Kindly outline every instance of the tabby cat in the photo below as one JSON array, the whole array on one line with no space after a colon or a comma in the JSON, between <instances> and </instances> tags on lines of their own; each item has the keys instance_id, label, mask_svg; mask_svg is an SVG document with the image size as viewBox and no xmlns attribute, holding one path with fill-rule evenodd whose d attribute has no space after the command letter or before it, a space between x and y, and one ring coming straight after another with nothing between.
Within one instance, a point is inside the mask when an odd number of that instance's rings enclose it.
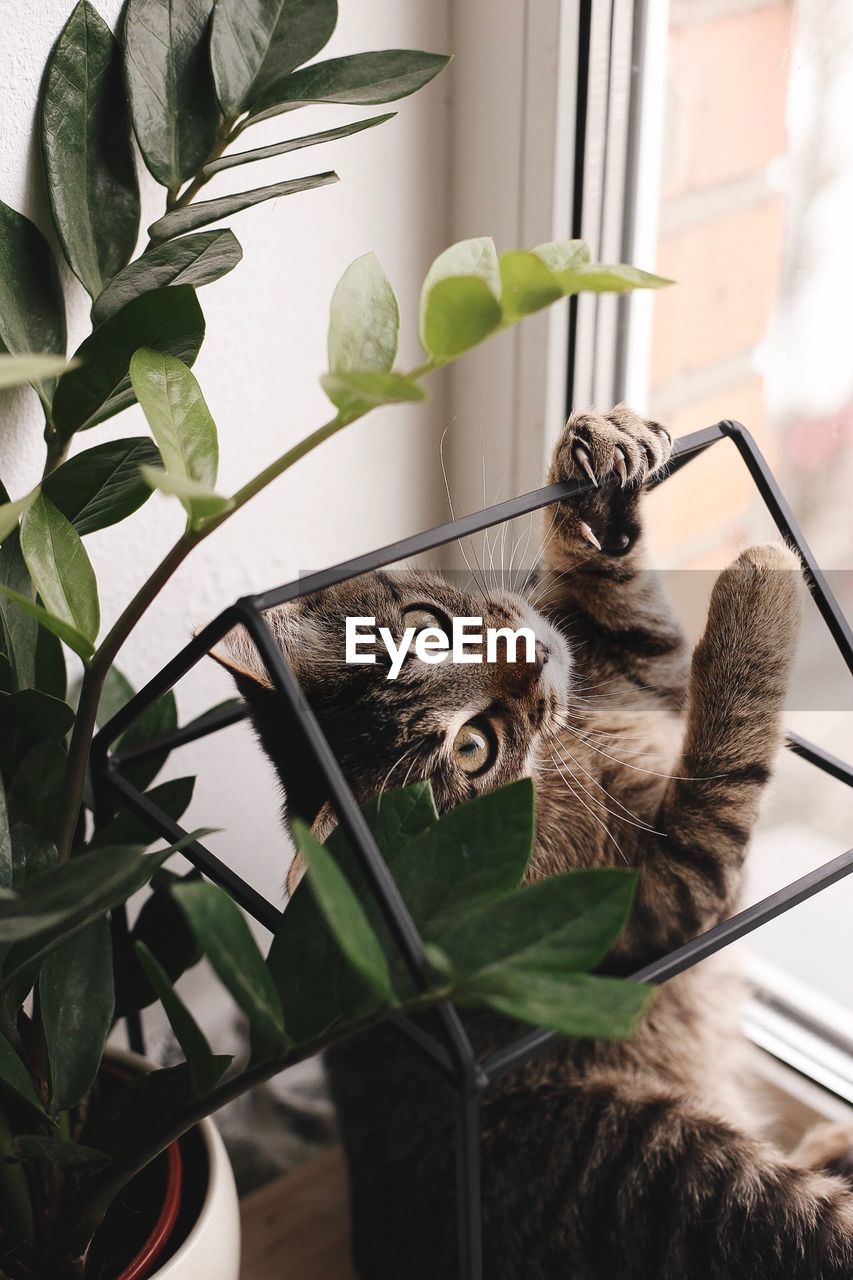
<instances>
[{"instance_id":1,"label":"tabby cat","mask_svg":"<svg viewBox=\"0 0 853 1280\"><path fill-rule=\"evenodd\" d=\"M591 477L598 487L547 511L538 604L499 589L470 597L436 574L377 573L287 606L269 619L360 801L414 778L430 778L439 810L525 775L534 779L538 827L530 879L578 867L631 864L642 873L634 915L603 971L626 975L730 915L736 907L749 838L781 738L781 713L798 631L801 583L797 558L781 545L752 546L718 577L704 634L691 658L654 574L645 572L641 517L644 483L666 465L672 447L668 431L621 406L606 415L575 415L555 448L548 481ZM833 1125L814 1131L788 1158L762 1138L744 1083L736 982L712 960L665 985L630 1043L564 1041L485 1091L482 1108L484 1276L489 1280L835 1280L853 1276L853 1185L844 1180L851 1133ZM379 1028L337 1048L327 1058L350 1169L354 1260L363 1280L453 1280L457 1266L452 1117L448 1097L420 1056L390 1028ZM482 616L485 626L532 625L539 642L536 662L427 665L410 656L395 682L380 667L343 664L345 615L372 616L398 634L405 625L446 627L454 615ZM310 818L323 834L333 825L328 804L245 637L233 634L225 657L250 705L259 737L279 772L290 809ZM520 1028L477 1011L464 1019L479 1055L505 1044Z\"/></svg>"}]
</instances>

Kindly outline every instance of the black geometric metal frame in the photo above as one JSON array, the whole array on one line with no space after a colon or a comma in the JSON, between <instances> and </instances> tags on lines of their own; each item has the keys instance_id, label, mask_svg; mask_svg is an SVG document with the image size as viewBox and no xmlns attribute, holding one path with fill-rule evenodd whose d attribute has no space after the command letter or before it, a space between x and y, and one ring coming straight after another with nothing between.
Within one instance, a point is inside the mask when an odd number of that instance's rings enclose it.
<instances>
[{"instance_id":1,"label":"black geometric metal frame","mask_svg":"<svg viewBox=\"0 0 853 1280\"><path fill-rule=\"evenodd\" d=\"M266 610L540 509L583 491L589 484L575 481L547 486L407 538L270 591L239 599L196 635L99 733L93 745L92 766L96 794L125 807L148 825L152 833L173 843L187 833L127 779L122 770L133 762L221 730L246 716L243 708L232 708L132 749L112 753L109 748L141 713L182 678L234 626L241 623L250 633L272 681L286 701L328 788L336 815L349 838L402 957L417 984L426 987L428 976L422 940L316 719L263 616ZM455 1007L449 1003L438 1008L440 1035L433 1037L401 1015L396 1025L428 1059L451 1090L457 1123L458 1273L462 1280L478 1280L482 1273L479 1126L479 1099L491 1082L523 1064L555 1040L555 1033L535 1030L478 1062ZM761 453L747 430L735 421L724 421L676 440L665 480L705 450L726 438L734 443L783 539L800 553L806 584L849 671L853 674L853 634ZM662 984L853 872L852 849L634 973L636 981ZM282 913L198 841L185 848L183 856L228 892L235 902L272 932ZM796 754L847 785L853 785L853 767L806 740L791 734L786 744ZM128 1026L132 1042L141 1043L139 1024ZM120 914L113 927L127 927Z\"/></svg>"}]
</instances>

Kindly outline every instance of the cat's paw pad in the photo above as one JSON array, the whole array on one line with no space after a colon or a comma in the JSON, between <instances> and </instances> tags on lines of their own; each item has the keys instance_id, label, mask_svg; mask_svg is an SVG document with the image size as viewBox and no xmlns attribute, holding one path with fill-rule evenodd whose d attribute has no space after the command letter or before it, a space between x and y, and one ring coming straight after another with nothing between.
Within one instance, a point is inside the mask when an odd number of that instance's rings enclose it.
<instances>
[{"instance_id":1,"label":"cat's paw pad","mask_svg":"<svg viewBox=\"0 0 853 1280\"><path fill-rule=\"evenodd\" d=\"M617 406L608 415L575 414L569 420L555 450L551 473L552 479L562 481L576 479L589 480L597 487L612 477L621 488L641 485L665 465L671 453L672 439L665 427L642 418L624 406Z\"/></svg>"}]
</instances>

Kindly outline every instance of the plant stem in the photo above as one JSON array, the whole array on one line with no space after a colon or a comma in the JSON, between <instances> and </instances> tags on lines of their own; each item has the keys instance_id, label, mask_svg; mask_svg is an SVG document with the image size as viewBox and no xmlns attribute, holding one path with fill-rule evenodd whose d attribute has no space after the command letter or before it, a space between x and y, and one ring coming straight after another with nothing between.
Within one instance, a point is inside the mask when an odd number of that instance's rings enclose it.
<instances>
[{"instance_id":1,"label":"plant stem","mask_svg":"<svg viewBox=\"0 0 853 1280\"><path fill-rule=\"evenodd\" d=\"M65 461L70 444L70 439L65 439L61 437L52 421L48 418L45 430L46 456L43 472L43 478L48 475Z\"/></svg>"}]
</instances>

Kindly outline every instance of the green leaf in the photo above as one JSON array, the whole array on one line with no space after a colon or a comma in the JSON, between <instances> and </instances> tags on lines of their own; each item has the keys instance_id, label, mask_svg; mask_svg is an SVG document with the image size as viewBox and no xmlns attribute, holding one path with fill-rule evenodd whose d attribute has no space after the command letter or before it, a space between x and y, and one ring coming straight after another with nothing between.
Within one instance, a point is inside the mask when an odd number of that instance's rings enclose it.
<instances>
[{"instance_id":1,"label":"green leaf","mask_svg":"<svg viewBox=\"0 0 853 1280\"><path fill-rule=\"evenodd\" d=\"M296 72L254 99L249 114L249 121L258 121L305 104L317 102L374 105L397 100L412 94L433 79L448 63L450 57L421 51L393 49L361 53L319 62Z\"/></svg>"},{"instance_id":2,"label":"green leaf","mask_svg":"<svg viewBox=\"0 0 853 1280\"><path fill-rule=\"evenodd\" d=\"M100 616L97 585L94 572L79 535L71 524L45 496L40 495L23 517L21 527L21 549L34 585L48 612L94 644L100 625Z\"/></svg>"},{"instance_id":3,"label":"green leaf","mask_svg":"<svg viewBox=\"0 0 853 1280\"><path fill-rule=\"evenodd\" d=\"M442 279L431 288L425 311L422 330L422 346L435 363L445 362L453 359L481 342L499 327L502 319L501 306L483 280L472 277Z\"/></svg>"},{"instance_id":4,"label":"green leaf","mask_svg":"<svg viewBox=\"0 0 853 1280\"><path fill-rule=\"evenodd\" d=\"M130 139L130 124L121 76L120 56L117 44L105 23L88 0L79 0L48 58L41 107L41 143L50 205L56 230L70 266L93 298L130 259L136 244L140 212L138 184Z\"/></svg>"},{"instance_id":5,"label":"green leaf","mask_svg":"<svg viewBox=\"0 0 853 1280\"><path fill-rule=\"evenodd\" d=\"M348 267L336 287L331 300L328 339L328 359L331 372L391 370L396 356L399 324L399 309L394 292L375 254L369 253L357 259Z\"/></svg>"},{"instance_id":6,"label":"green leaf","mask_svg":"<svg viewBox=\"0 0 853 1280\"><path fill-rule=\"evenodd\" d=\"M105 916L94 921L44 958L39 977L39 1003L44 1033L51 1090L50 1106L54 1112L67 1110L76 1105L90 1088L96 1076L112 1021L114 1002L110 924Z\"/></svg>"},{"instance_id":7,"label":"green leaf","mask_svg":"<svg viewBox=\"0 0 853 1280\"><path fill-rule=\"evenodd\" d=\"M254 1037L266 1044L281 1044L284 1039L284 1026L280 1000L273 980L242 913L226 893L210 883L199 880L183 882L173 886L171 891L204 953L220 980L247 1016Z\"/></svg>"},{"instance_id":8,"label":"green leaf","mask_svg":"<svg viewBox=\"0 0 853 1280\"><path fill-rule=\"evenodd\" d=\"M44 628L38 628L37 633L35 659L35 688L62 701L66 700L67 688L67 673L63 646L57 637Z\"/></svg>"},{"instance_id":9,"label":"green leaf","mask_svg":"<svg viewBox=\"0 0 853 1280\"><path fill-rule=\"evenodd\" d=\"M428 355L435 361L444 361L452 358L480 342L500 325L502 318L500 302L501 281L499 262L493 241L486 236L458 242L444 251L431 265L421 290L419 316L420 341Z\"/></svg>"},{"instance_id":10,"label":"green leaf","mask_svg":"<svg viewBox=\"0 0 853 1280\"><path fill-rule=\"evenodd\" d=\"M157 996L140 965L133 944L143 942L158 961L172 983L188 969L196 965L202 958L202 952L182 912L171 895L170 888L175 879L199 879L199 872L193 871L182 877L173 877L172 873L160 871L154 879L151 893L144 902L125 945L114 948L116 1000L116 1016L121 1017L133 1010L141 1010L156 1000Z\"/></svg>"},{"instance_id":11,"label":"green leaf","mask_svg":"<svg viewBox=\"0 0 853 1280\"><path fill-rule=\"evenodd\" d=\"M248 191L188 205L183 208L173 210L154 222L148 229L149 236L156 241L162 241L180 235L224 218L265 201L328 185L339 180L337 174L330 171L302 178L288 180Z\"/></svg>"},{"instance_id":12,"label":"green leaf","mask_svg":"<svg viewBox=\"0 0 853 1280\"><path fill-rule=\"evenodd\" d=\"M46 381L61 373L67 366L66 357L41 355L8 355L0 354L0 390L19 385Z\"/></svg>"},{"instance_id":13,"label":"green leaf","mask_svg":"<svg viewBox=\"0 0 853 1280\"><path fill-rule=\"evenodd\" d=\"M99 728L109 722L134 695L136 691L130 682L120 671L117 667L113 666L109 670L104 682L96 716L96 721Z\"/></svg>"},{"instance_id":14,"label":"green leaf","mask_svg":"<svg viewBox=\"0 0 853 1280\"><path fill-rule=\"evenodd\" d=\"M135 1076L111 1093L101 1105L97 1107L80 1134L81 1141L112 1156L119 1156L148 1136L152 1128L173 1118L184 1112L193 1095L188 1064L182 1062L176 1066L153 1071ZM229 1056L216 1056L220 1077L232 1062Z\"/></svg>"},{"instance_id":15,"label":"green leaf","mask_svg":"<svg viewBox=\"0 0 853 1280\"><path fill-rule=\"evenodd\" d=\"M640 288L651 288L656 289L671 285L673 281L638 269L632 266L623 264L583 264L572 270L557 274L565 295L569 295L581 292L625 292Z\"/></svg>"},{"instance_id":16,"label":"green leaf","mask_svg":"<svg viewBox=\"0 0 853 1280\"><path fill-rule=\"evenodd\" d=\"M531 252L542 260L549 269L555 273L571 271L591 261L590 249L586 243L580 239L543 243L535 247Z\"/></svg>"},{"instance_id":17,"label":"green leaf","mask_svg":"<svg viewBox=\"0 0 853 1280\"><path fill-rule=\"evenodd\" d=\"M410 839L423 833L439 821L430 784L425 780L394 791L388 791L362 805L362 812L384 856L392 856L395 848L400 847ZM330 847L344 836L333 833L329 841Z\"/></svg>"},{"instance_id":18,"label":"green leaf","mask_svg":"<svg viewBox=\"0 0 853 1280\"><path fill-rule=\"evenodd\" d=\"M307 883L326 921L348 961L384 1003L393 1004L395 1000L387 961L380 942L348 881L326 848L317 841L306 824L294 817L292 825L295 840L308 865Z\"/></svg>"},{"instance_id":19,"label":"green leaf","mask_svg":"<svg viewBox=\"0 0 853 1280\"><path fill-rule=\"evenodd\" d=\"M145 884L167 858L201 836L203 832L195 832L167 849L144 855L133 849L121 846L100 847L87 850L48 871L27 880L14 899L5 903L0 925L0 942L18 942L51 933L53 945L58 945L60 935L52 936L60 928L63 936L78 931L124 901Z\"/></svg>"},{"instance_id":20,"label":"green leaf","mask_svg":"<svg viewBox=\"0 0 853 1280\"><path fill-rule=\"evenodd\" d=\"M155 843L161 838L139 817L127 811L121 811L118 816L97 831L92 839L92 847L103 845L129 845L141 850ZM161 809L177 823L191 804L195 781L195 777L181 777L165 782L145 793L147 799Z\"/></svg>"},{"instance_id":21,"label":"green leaf","mask_svg":"<svg viewBox=\"0 0 853 1280\"><path fill-rule=\"evenodd\" d=\"M511 321L544 308L563 296L563 290L548 267L536 254L519 251L511 251L501 254L499 261L502 287L501 302L505 321Z\"/></svg>"},{"instance_id":22,"label":"green leaf","mask_svg":"<svg viewBox=\"0 0 853 1280\"><path fill-rule=\"evenodd\" d=\"M430 929L430 937L448 957L458 975L478 974L482 982L489 971L509 964L518 972L562 974L573 971L587 971L597 966L613 947L628 919L637 883L637 873L631 869L597 868L550 877L463 914L457 913L449 926Z\"/></svg>"},{"instance_id":23,"label":"green leaf","mask_svg":"<svg viewBox=\"0 0 853 1280\"><path fill-rule=\"evenodd\" d=\"M485 1004L504 1015L569 1036L608 1040L629 1038L654 996L654 991L647 986L626 980L584 974L560 972L550 973L534 968L507 966L473 978L461 989L454 992L454 998L462 1003Z\"/></svg>"},{"instance_id":24,"label":"green leaf","mask_svg":"<svg viewBox=\"0 0 853 1280\"><path fill-rule=\"evenodd\" d=\"M12 591L32 604L34 592L20 549L19 533L15 532L4 539L0 552L0 636L4 641L3 646L10 662L12 678L11 687L18 689L32 687L36 682L36 667L38 624L24 609L11 601L4 592Z\"/></svg>"},{"instance_id":25,"label":"green leaf","mask_svg":"<svg viewBox=\"0 0 853 1280\"><path fill-rule=\"evenodd\" d=\"M46 1163L60 1167L74 1167L103 1163L111 1159L105 1153L75 1142L69 1142L58 1138L46 1137L30 1134L21 1134L15 1140L15 1149L22 1160L37 1163Z\"/></svg>"},{"instance_id":26,"label":"green leaf","mask_svg":"<svg viewBox=\"0 0 853 1280\"><path fill-rule=\"evenodd\" d=\"M13 862L15 870L15 889L28 879L41 874L56 865L58 858L56 847L50 838L43 832L22 822L18 822L13 825L11 833L13 850Z\"/></svg>"},{"instance_id":27,"label":"green leaf","mask_svg":"<svg viewBox=\"0 0 853 1280\"><path fill-rule=\"evenodd\" d=\"M205 165L202 171L205 177L210 177L221 171L245 164L272 158L308 147L344 138L379 125L393 118L398 113L390 112L335 128L287 140L283 142L238 153L227 154L212 161Z\"/></svg>"},{"instance_id":28,"label":"green leaf","mask_svg":"<svg viewBox=\"0 0 853 1280\"><path fill-rule=\"evenodd\" d=\"M379 406L392 403L420 402L426 399L426 392L418 383L402 375L385 371L365 372L351 372L331 373L321 376L320 383L328 397L343 416L352 418L360 416Z\"/></svg>"},{"instance_id":29,"label":"green leaf","mask_svg":"<svg viewBox=\"0 0 853 1280\"><path fill-rule=\"evenodd\" d=\"M19 1098L38 1111L43 1112L44 1108L36 1090L33 1078L4 1035L0 1032L0 1092L5 1088L10 1090Z\"/></svg>"},{"instance_id":30,"label":"green leaf","mask_svg":"<svg viewBox=\"0 0 853 1280\"><path fill-rule=\"evenodd\" d=\"M17 605L19 609L56 636L72 649L86 664L90 661L94 651L93 643L85 636L63 620L53 615L23 594L13 590L0 583L0 595Z\"/></svg>"},{"instance_id":31,"label":"green leaf","mask_svg":"<svg viewBox=\"0 0 853 1280\"><path fill-rule=\"evenodd\" d=\"M25 823L47 834L52 834L55 828L59 810L61 786L65 766L66 754L60 743L46 739L38 742L24 757L17 769L7 797L10 816L15 823Z\"/></svg>"},{"instance_id":32,"label":"green leaf","mask_svg":"<svg viewBox=\"0 0 853 1280\"><path fill-rule=\"evenodd\" d=\"M199 482L169 473L157 468L143 467L141 471L144 480L151 489L155 489L167 495L178 497L188 514L188 527L193 530L200 528L204 521L232 509L236 505L233 498L220 495Z\"/></svg>"},{"instance_id":33,"label":"green leaf","mask_svg":"<svg viewBox=\"0 0 853 1280\"><path fill-rule=\"evenodd\" d=\"M133 403L135 398L129 380L129 365L134 352L141 347L148 347L175 357L190 365L194 362L204 336L204 319L193 288L184 284L179 286L158 288L134 298L97 328L77 351L80 367L65 374L60 380L53 403L54 422L60 435L66 439L79 430L90 428Z\"/></svg>"},{"instance_id":34,"label":"green leaf","mask_svg":"<svg viewBox=\"0 0 853 1280\"><path fill-rule=\"evenodd\" d=\"M21 499L0 505L0 542L4 542L11 534L17 530L21 516L31 507L38 497L40 490L38 486Z\"/></svg>"},{"instance_id":35,"label":"green leaf","mask_svg":"<svg viewBox=\"0 0 853 1280\"><path fill-rule=\"evenodd\" d=\"M194 176L218 138L219 114L208 49L208 30L214 0L128 0L123 33L125 75L135 135L148 170L163 186L173 189Z\"/></svg>"},{"instance_id":36,"label":"green leaf","mask_svg":"<svg viewBox=\"0 0 853 1280\"><path fill-rule=\"evenodd\" d=\"M101 444L78 454L48 475L42 482L42 491L73 526L81 537L122 521L143 505L150 495L150 489L140 475L140 467L157 465L161 460L159 451L147 437L131 437Z\"/></svg>"},{"instance_id":37,"label":"green leaf","mask_svg":"<svg viewBox=\"0 0 853 1280\"><path fill-rule=\"evenodd\" d=\"M26 753L42 739L49 739L55 742L62 742L74 724L74 712L65 702L36 689L24 689L11 694L0 694L0 769L9 774L17 762L21 761Z\"/></svg>"},{"instance_id":38,"label":"green leaf","mask_svg":"<svg viewBox=\"0 0 853 1280\"><path fill-rule=\"evenodd\" d=\"M147 250L141 257L128 264L106 287L96 300L92 309L92 323L99 325L136 297L162 287L186 284L197 288L216 280L230 272L242 259L242 248L230 229L218 229L186 236Z\"/></svg>"},{"instance_id":39,"label":"green leaf","mask_svg":"<svg viewBox=\"0 0 853 1280\"><path fill-rule=\"evenodd\" d=\"M168 976L149 949L140 941L135 946L136 955L168 1018L171 1027L187 1061L190 1070L191 1086L194 1092L203 1092L215 1085L221 1074L221 1067L212 1053L206 1038L188 1009L177 994Z\"/></svg>"},{"instance_id":40,"label":"green leaf","mask_svg":"<svg viewBox=\"0 0 853 1280\"><path fill-rule=\"evenodd\" d=\"M131 382L161 453L163 464L170 475L212 487L216 481L219 454L216 428L198 384L190 370L181 361L152 350L142 349L136 352L130 363Z\"/></svg>"},{"instance_id":41,"label":"green leaf","mask_svg":"<svg viewBox=\"0 0 853 1280\"><path fill-rule=\"evenodd\" d=\"M226 118L233 119L247 106L265 94L276 93L278 85L297 67L311 58L325 46L335 27L337 16L337 0L217 0L211 33L211 60L220 104Z\"/></svg>"},{"instance_id":42,"label":"green leaf","mask_svg":"<svg viewBox=\"0 0 853 1280\"><path fill-rule=\"evenodd\" d=\"M39 230L28 219L0 201L0 349L19 355L49 353L56 358L56 374L64 365L66 338L64 302L55 261L49 245ZM36 375L32 381L43 400L48 403L53 393L52 374Z\"/></svg>"},{"instance_id":43,"label":"green leaf","mask_svg":"<svg viewBox=\"0 0 853 1280\"><path fill-rule=\"evenodd\" d=\"M116 750L120 752L130 748L145 745L177 728L178 718L174 693L170 690L154 703L147 707L118 740ZM165 750L122 768L124 776L141 790L145 790L163 766L170 752Z\"/></svg>"}]
</instances>

